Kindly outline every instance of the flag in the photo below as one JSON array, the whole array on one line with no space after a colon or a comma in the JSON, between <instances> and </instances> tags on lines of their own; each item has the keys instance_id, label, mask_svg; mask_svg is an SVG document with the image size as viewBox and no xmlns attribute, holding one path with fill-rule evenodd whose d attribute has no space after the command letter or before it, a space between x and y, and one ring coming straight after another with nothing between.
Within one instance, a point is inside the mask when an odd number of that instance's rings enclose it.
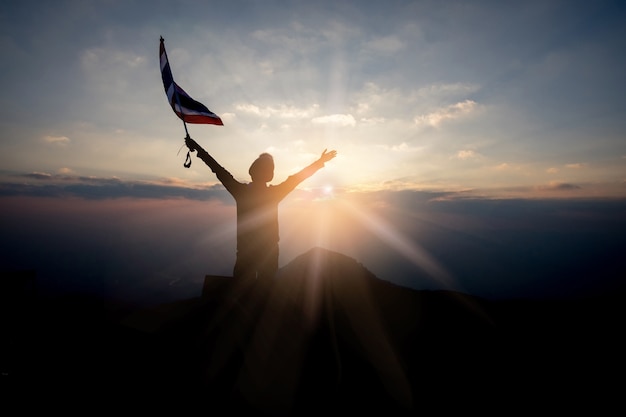
<instances>
[{"instance_id":1,"label":"flag","mask_svg":"<svg viewBox=\"0 0 626 417\"><path fill-rule=\"evenodd\" d=\"M160 43L160 64L163 83L168 100L175 114L185 123L223 125L222 120L201 103L191 98L180 86L174 82L170 66L165 49L164 40L161 36Z\"/></svg>"}]
</instances>

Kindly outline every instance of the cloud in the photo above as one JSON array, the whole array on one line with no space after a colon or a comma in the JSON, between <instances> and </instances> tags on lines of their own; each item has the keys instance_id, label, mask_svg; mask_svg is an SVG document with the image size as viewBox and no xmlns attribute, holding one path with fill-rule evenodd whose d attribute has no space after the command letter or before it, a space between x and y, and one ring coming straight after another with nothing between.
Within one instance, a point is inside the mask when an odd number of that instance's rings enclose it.
<instances>
[{"instance_id":1,"label":"cloud","mask_svg":"<svg viewBox=\"0 0 626 417\"><path fill-rule=\"evenodd\" d=\"M469 99L462 102L459 102L436 110L430 113L418 116L414 120L415 124L420 125L425 125L433 127L439 127L443 122L458 119L464 117L473 112L477 109L478 105L475 101Z\"/></svg>"},{"instance_id":2,"label":"cloud","mask_svg":"<svg viewBox=\"0 0 626 417\"><path fill-rule=\"evenodd\" d=\"M365 117L358 120L361 125L367 126L371 126L384 124L386 122L386 118L382 117Z\"/></svg>"},{"instance_id":3,"label":"cloud","mask_svg":"<svg viewBox=\"0 0 626 417\"><path fill-rule=\"evenodd\" d=\"M586 167L588 165L584 163L573 163L571 164L565 164L566 168L573 169L582 169Z\"/></svg>"},{"instance_id":4,"label":"cloud","mask_svg":"<svg viewBox=\"0 0 626 417\"><path fill-rule=\"evenodd\" d=\"M515 170L519 169L505 162L495 166L494 169L500 171L511 170Z\"/></svg>"},{"instance_id":5,"label":"cloud","mask_svg":"<svg viewBox=\"0 0 626 417\"><path fill-rule=\"evenodd\" d=\"M235 105L235 109L236 109L245 113L251 114L264 117L269 117L269 113L268 112L264 112L257 106L253 104L249 104L247 103L245 104L239 104Z\"/></svg>"},{"instance_id":6,"label":"cloud","mask_svg":"<svg viewBox=\"0 0 626 417\"><path fill-rule=\"evenodd\" d=\"M54 179L52 175L48 173L38 172L31 172L33 173L24 174L23 177L38 180L47 180Z\"/></svg>"},{"instance_id":7,"label":"cloud","mask_svg":"<svg viewBox=\"0 0 626 417\"><path fill-rule=\"evenodd\" d=\"M62 175L75 175L75 173L71 168L65 167L61 167L57 172Z\"/></svg>"},{"instance_id":8,"label":"cloud","mask_svg":"<svg viewBox=\"0 0 626 417\"><path fill-rule=\"evenodd\" d=\"M552 187L552 189L557 190L578 190L583 188L575 184L560 183L562 184L554 184Z\"/></svg>"},{"instance_id":9,"label":"cloud","mask_svg":"<svg viewBox=\"0 0 626 417\"><path fill-rule=\"evenodd\" d=\"M106 47L97 47L84 50L80 58L80 63L84 76L85 83L81 95L98 94L99 106L103 106L107 109L115 108L122 111L125 106L137 106L133 102L137 94L148 95L152 94L152 90L146 91L139 85L147 84L150 78L145 76L145 68L155 64L142 55L138 54L130 50L118 49ZM117 97L124 97L124 102L120 102ZM129 95L129 91L133 91L133 95ZM131 108L136 112L135 107Z\"/></svg>"},{"instance_id":10,"label":"cloud","mask_svg":"<svg viewBox=\"0 0 626 417\"><path fill-rule=\"evenodd\" d=\"M407 152L411 151L412 152L419 151L423 149L423 147L413 147L406 143L407 142L403 142L399 145L393 145L390 149L393 151Z\"/></svg>"},{"instance_id":11,"label":"cloud","mask_svg":"<svg viewBox=\"0 0 626 417\"><path fill-rule=\"evenodd\" d=\"M235 105L235 109L245 113L264 118L277 117L291 119L309 119L319 110L319 105L315 104L312 105L307 108L301 108L296 106L290 105L267 106L261 107L257 105L249 103L243 103Z\"/></svg>"},{"instance_id":12,"label":"cloud","mask_svg":"<svg viewBox=\"0 0 626 417\"><path fill-rule=\"evenodd\" d=\"M42 138L45 143L57 146L66 146L70 143L70 139L68 137L64 136L45 136Z\"/></svg>"},{"instance_id":13,"label":"cloud","mask_svg":"<svg viewBox=\"0 0 626 417\"><path fill-rule=\"evenodd\" d=\"M116 68L120 67L133 68L143 65L146 61L146 57L127 51L105 48L91 48L84 50L80 58L81 64L83 69L89 72L96 70L99 71L106 71L106 68Z\"/></svg>"},{"instance_id":14,"label":"cloud","mask_svg":"<svg viewBox=\"0 0 626 417\"><path fill-rule=\"evenodd\" d=\"M480 155L474 151L472 150L459 150L455 156L458 159L465 160L478 158Z\"/></svg>"},{"instance_id":15,"label":"cloud","mask_svg":"<svg viewBox=\"0 0 626 417\"><path fill-rule=\"evenodd\" d=\"M423 150L425 148L422 146L413 146L405 142L403 142L399 144L389 145L379 145L378 147L383 149L386 150L394 152L418 152Z\"/></svg>"},{"instance_id":16,"label":"cloud","mask_svg":"<svg viewBox=\"0 0 626 417\"><path fill-rule=\"evenodd\" d=\"M480 89L479 85L466 83L436 83L417 88L407 88L391 87L370 81L364 83L361 89L352 94L350 100L350 112L365 120L401 120L406 121L407 125L438 126L445 120L450 120L462 117L478 110L480 106L474 101L466 98L469 94ZM443 106L442 103L454 103ZM415 116L416 112L419 116Z\"/></svg>"},{"instance_id":17,"label":"cloud","mask_svg":"<svg viewBox=\"0 0 626 417\"><path fill-rule=\"evenodd\" d=\"M457 96L466 96L479 90L480 90L480 85L476 84L459 82L455 83L435 83L418 89L417 94L423 98L445 98Z\"/></svg>"},{"instance_id":18,"label":"cloud","mask_svg":"<svg viewBox=\"0 0 626 417\"><path fill-rule=\"evenodd\" d=\"M259 44L259 49L266 58L271 52L271 59L255 60L261 63L259 67L263 73L271 75L281 71L290 71L293 64L305 63L308 71L312 69L308 63L312 58L319 62L326 54L327 48L335 49L354 39L358 39L362 34L360 30L356 28L333 19L329 19L321 25L314 25L306 24L301 21L292 21L286 25L282 23L274 28L265 28L253 30L250 34L252 41ZM382 46L374 40L373 48ZM391 40L387 40L387 47L393 46Z\"/></svg>"},{"instance_id":19,"label":"cloud","mask_svg":"<svg viewBox=\"0 0 626 417\"><path fill-rule=\"evenodd\" d=\"M351 102L350 111L356 114L363 118L381 118L394 120L401 119L411 120L416 108L423 108L428 101L421 97L417 91L409 89L383 87L376 83L372 82L366 82L360 90L354 93L351 97Z\"/></svg>"},{"instance_id":20,"label":"cloud","mask_svg":"<svg viewBox=\"0 0 626 417\"><path fill-rule=\"evenodd\" d=\"M264 29L255 30L250 34L253 39L280 50L286 50L296 52L303 48L310 50L321 40L318 34L306 28L303 25L295 24L291 26L292 30Z\"/></svg>"},{"instance_id":21,"label":"cloud","mask_svg":"<svg viewBox=\"0 0 626 417\"><path fill-rule=\"evenodd\" d=\"M558 182L554 182L547 185L536 187L540 190L546 190L550 191L554 190L557 191L561 190L564 191L577 190L583 188L575 184Z\"/></svg>"},{"instance_id":22,"label":"cloud","mask_svg":"<svg viewBox=\"0 0 626 417\"><path fill-rule=\"evenodd\" d=\"M356 121L354 117L350 114L331 114L333 115L322 116L311 119L314 124L318 124L333 125L343 127L351 126L351 127L356 125Z\"/></svg>"},{"instance_id":23,"label":"cloud","mask_svg":"<svg viewBox=\"0 0 626 417\"><path fill-rule=\"evenodd\" d=\"M75 176L71 175L56 175L43 172L34 172L17 176L23 181L0 183L0 196L4 196L61 197L74 197L91 200L98 200L127 198L150 199L161 199L180 198L203 201L217 199L229 204L233 203L232 199L222 185L213 184L194 187L181 180L174 178L168 178L152 181L129 181L116 177Z\"/></svg>"},{"instance_id":24,"label":"cloud","mask_svg":"<svg viewBox=\"0 0 626 417\"><path fill-rule=\"evenodd\" d=\"M400 51L405 48L405 43L396 36L386 36L372 39L364 44L364 49L381 54L392 54L396 53Z\"/></svg>"}]
</instances>

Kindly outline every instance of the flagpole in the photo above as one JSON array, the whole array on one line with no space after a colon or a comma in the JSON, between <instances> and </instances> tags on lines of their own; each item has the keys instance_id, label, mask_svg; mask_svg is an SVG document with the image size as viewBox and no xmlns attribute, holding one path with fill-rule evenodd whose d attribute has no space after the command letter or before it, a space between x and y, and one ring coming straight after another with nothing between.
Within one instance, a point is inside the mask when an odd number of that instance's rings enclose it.
<instances>
[{"instance_id":1,"label":"flagpole","mask_svg":"<svg viewBox=\"0 0 626 417\"><path fill-rule=\"evenodd\" d=\"M183 123L186 135L186 138L190 138L188 130L184 117L184 112L182 111L182 107L179 96L177 90L175 86L173 86L174 90L174 95L180 111L180 117ZM184 164L185 168L189 168L191 164L190 152L188 151L186 160ZM170 66L170 72L172 72L171 67L171 64L169 64L169 60L166 49L164 47L164 53L167 61ZM164 38L160 35L160 41L164 43ZM172 83L175 84L174 78L172 73Z\"/></svg>"}]
</instances>

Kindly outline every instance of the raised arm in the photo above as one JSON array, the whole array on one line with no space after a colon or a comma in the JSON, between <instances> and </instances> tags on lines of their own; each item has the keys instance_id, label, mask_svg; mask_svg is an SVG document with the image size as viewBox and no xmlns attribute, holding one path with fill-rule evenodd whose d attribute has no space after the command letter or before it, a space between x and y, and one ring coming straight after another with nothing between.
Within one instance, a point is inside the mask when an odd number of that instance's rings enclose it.
<instances>
[{"instance_id":1,"label":"raised arm","mask_svg":"<svg viewBox=\"0 0 626 417\"><path fill-rule=\"evenodd\" d=\"M185 138L185 142L190 151L197 151L197 157L204 161L209 168L215 173L217 177L231 194L235 195L240 187L241 188L242 184L235 180L233 176L223 167L206 151L194 140L188 136Z\"/></svg>"},{"instance_id":2,"label":"raised arm","mask_svg":"<svg viewBox=\"0 0 626 417\"><path fill-rule=\"evenodd\" d=\"M327 152L327 149L325 149L320 157L318 161L322 163L323 163L327 162L336 157L337 153L336 150L332 150L329 152Z\"/></svg>"},{"instance_id":3,"label":"raised arm","mask_svg":"<svg viewBox=\"0 0 626 417\"><path fill-rule=\"evenodd\" d=\"M219 170L224 170L224 168L220 166L214 158L207 152L193 139L189 136L185 137L185 142L188 148L192 151L196 151L198 157L205 162L214 173L218 173Z\"/></svg>"},{"instance_id":4,"label":"raised arm","mask_svg":"<svg viewBox=\"0 0 626 417\"><path fill-rule=\"evenodd\" d=\"M286 181L279 185L281 192L285 195L290 192L300 183L311 176L320 169L323 168L325 163L336 157L337 153L335 150L329 151L329 152L325 149L319 158L308 166L304 168L299 172L288 177Z\"/></svg>"}]
</instances>

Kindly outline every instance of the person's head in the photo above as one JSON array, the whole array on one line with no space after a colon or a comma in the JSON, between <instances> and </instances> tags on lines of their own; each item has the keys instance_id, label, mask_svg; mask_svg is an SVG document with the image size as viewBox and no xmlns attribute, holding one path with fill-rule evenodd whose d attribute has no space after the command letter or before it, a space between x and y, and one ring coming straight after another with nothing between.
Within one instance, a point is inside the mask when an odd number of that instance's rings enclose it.
<instances>
[{"instance_id":1,"label":"person's head","mask_svg":"<svg viewBox=\"0 0 626 417\"><path fill-rule=\"evenodd\" d=\"M265 183L269 182L273 179L274 171L274 163L273 158L270 154L266 153L262 153L251 165L249 169L249 173L251 177L253 182L256 181Z\"/></svg>"}]
</instances>

